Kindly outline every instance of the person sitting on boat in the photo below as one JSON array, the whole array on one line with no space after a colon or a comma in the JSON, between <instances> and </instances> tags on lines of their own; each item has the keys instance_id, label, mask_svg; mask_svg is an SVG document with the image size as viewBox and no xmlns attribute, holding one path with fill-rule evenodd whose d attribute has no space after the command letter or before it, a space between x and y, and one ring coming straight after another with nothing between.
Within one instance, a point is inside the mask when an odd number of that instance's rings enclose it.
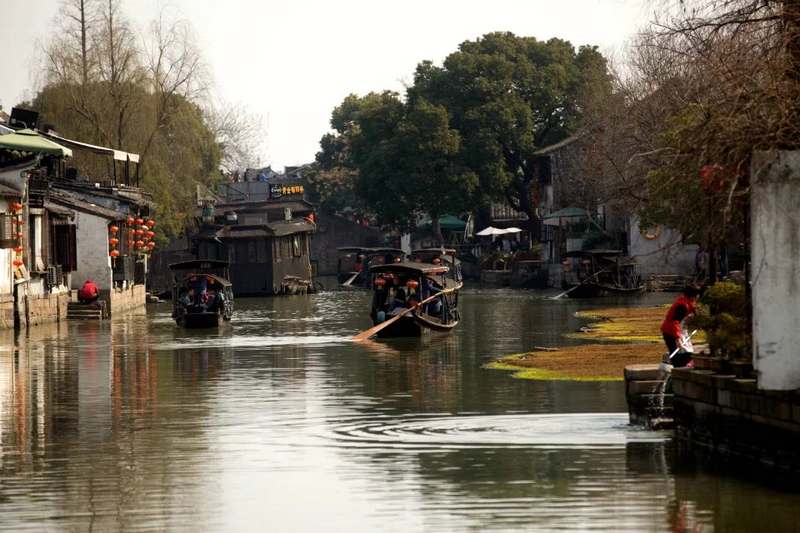
<instances>
[{"instance_id":1,"label":"person sitting on boat","mask_svg":"<svg viewBox=\"0 0 800 533\"><path fill-rule=\"evenodd\" d=\"M400 288L395 292L393 300L389 303L388 308L388 315L395 315L397 314L406 308L406 294L404 289Z\"/></svg>"},{"instance_id":2,"label":"person sitting on boat","mask_svg":"<svg viewBox=\"0 0 800 533\"><path fill-rule=\"evenodd\" d=\"M674 302L667 313L665 318L661 325L662 336L667 347L671 357L668 363L676 367L680 367L687 366L691 361L691 354L686 351L678 350L684 347L680 340L683 336L682 323L683 320L694 313L695 308L699 295L699 290L694 286L689 285L683 289L682 293Z\"/></svg>"},{"instance_id":3,"label":"person sitting on boat","mask_svg":"<svg viewBox=\"0 0 800 533\"><path fill-rule=\"evenodd\" d=\"M87 279L81 288L78 292L78 298L80 303L88 304L96 301L99 297L99 291L95 283L91 279Z\"/></svg>"},{"instance_id":4,"label":"person sitting on boat","mask_svg":"<svg viewBox=\"0 0 800 533\"><path fill-rule=\"evenodd\" d=\"M191 306L194 302L194 297L195 295L194 288L189 287L188 291L183 292L178 301L184 306Z\"/></svg>"},{"instance_id":5,"label":"person sitting on boat","mask_svg":"<svg viewBox=\"0 0 800 533\"><path fill-rule=\"evenodd\" d=\"M424 276L423 281L423 285L422 298L425 299L442 291L443 290L435 280ZM426 305L426 313L433 316L436 316L440 314L442 309L442 303L441 298L437 298Z\"/></svg>"}]
</instances>

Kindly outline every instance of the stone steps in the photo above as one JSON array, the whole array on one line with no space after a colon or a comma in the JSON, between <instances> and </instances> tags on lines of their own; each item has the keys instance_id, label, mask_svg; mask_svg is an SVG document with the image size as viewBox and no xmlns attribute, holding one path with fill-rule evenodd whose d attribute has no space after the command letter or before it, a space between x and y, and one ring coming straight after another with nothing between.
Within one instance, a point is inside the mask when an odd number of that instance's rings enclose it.
<instances>
[{"instance_id":1,"label":"stone steps","mask_svg":"<svg viewBox=\"0 0 800 533\"><path fill-rule=\"evenodd\" d=\"M67 320L102 320L104 317L104 308L94 304L83 304L76 302L69 302L67 310Z\"/></svg>"}]
</instances>

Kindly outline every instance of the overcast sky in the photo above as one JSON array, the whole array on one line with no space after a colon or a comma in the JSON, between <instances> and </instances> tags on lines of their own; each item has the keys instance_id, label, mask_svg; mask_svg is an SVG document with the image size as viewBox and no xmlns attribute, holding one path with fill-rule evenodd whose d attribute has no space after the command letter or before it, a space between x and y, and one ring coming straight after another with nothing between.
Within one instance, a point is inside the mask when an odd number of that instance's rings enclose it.
<instances>
[{"instance_id":1,"label":"overcast sky","mask_svg":"<svg viewBox=\"0 0 800 533\"><path fill-rule=\"evenodd\" d=\"M330 111L348 94L390 89L401 91L419 61L429 59L439 63L461 43L492 31L505 31L545 39L556 36L570 40L575 45L594 44L607 54L620 54L625 42L649 19L648 0L406 0L394 3L365 0L122 0L126 14L142 29L164 8L187 19L193 24L214 80L215 92L225 100L244 104L265 118L268 140L262 157L276 168L312 161L320 138L329 128ZM21 99L32 96L36 81L36 51L49 36L60 0L0 0L0 50L0 102L7 110Z\"/></svg>"}]
</instances>

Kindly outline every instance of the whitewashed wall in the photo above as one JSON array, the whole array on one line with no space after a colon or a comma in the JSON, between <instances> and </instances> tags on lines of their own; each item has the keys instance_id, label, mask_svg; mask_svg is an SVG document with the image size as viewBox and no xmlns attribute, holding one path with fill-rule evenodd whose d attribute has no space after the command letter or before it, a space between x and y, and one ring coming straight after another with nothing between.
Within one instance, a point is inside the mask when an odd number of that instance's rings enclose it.
<instances>
[{"instance_id":1,"label":"whitewashed wall","mask_svg":"<svg viewBox=\"0 0 800 533\"><path fill-rule=\"evenodd\" d=\"M92 279L100 290L110 290L112 286L112 277L111 260L109 256L108 233L108 219L76 210L76 227L77 269L71 276L72 289L79 289L87 279Z\"/></svg>"},{"instance_id":2,"label":"whitewashed wall","mask_svg":"<svg viewBox=\"0 0 800 533\"><path fill-rule=\"evenodd\" d=\"M754 354L754 366L758 372L758 387L765 390L791 390L800 388L800 212L800 151L788 152L756 152L752 158L751 244Z\"/></svg>"},{"instance_id":3,"label":"whitewashed wall","mask_svg":"<svg viewBox=\"0 0 800 533\"><path fill-rule=\"evenodd\" d=\"M651 240L644 237L641 233L639 227L639 218L631 217L628 230L629 240L629 255L636 258L639 265L640 272L643 277L656 274L694 275L695 271L694 262L698 247L694 245L682 245L680 233L674 230L662 227L661 231L657 238Z\"/></svg>"}]
</instances>

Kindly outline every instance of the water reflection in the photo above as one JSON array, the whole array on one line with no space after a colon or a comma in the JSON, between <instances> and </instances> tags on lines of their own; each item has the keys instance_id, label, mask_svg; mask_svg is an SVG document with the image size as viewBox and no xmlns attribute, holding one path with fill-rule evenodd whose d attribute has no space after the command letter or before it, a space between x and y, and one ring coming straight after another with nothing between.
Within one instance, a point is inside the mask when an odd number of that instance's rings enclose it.
<instances>
[{"instance_id":1,"label":"water reflection","mask_svg":"<svg viewBox=\"0 0 800 533\"><path fill-rule=\"evenodd\" d=\"M358 291L266 300L238 299L235 322L219 330L191 331L175 328L166 305L104 323L84 322L38 328L23 337L5 333L0 351L0 529L137 530L347 530L584 529L635 530L751 529L765 522L796 530L798 494L757 481L729 478L677 453L667 435L628 428L621 383L526 382L480 367L491 357L558 342L562 332L578 329L577 302L547 301L538 293L475 290L463 294L463 323L454 335L354 344L348 338L368 325L368 296Z\"/></svg>"}]
</instances>

